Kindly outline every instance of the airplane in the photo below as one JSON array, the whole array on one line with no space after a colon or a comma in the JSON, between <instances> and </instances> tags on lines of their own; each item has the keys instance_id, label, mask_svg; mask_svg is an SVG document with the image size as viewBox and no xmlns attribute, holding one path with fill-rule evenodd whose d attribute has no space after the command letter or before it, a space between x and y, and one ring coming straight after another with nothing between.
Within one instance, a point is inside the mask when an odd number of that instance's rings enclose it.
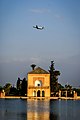
<instances>
[{"instance_id":1,"label":"airplane","mask_svg":"<svg viewBox=\"0 0 80 120\"><path fill-rule=\"evenodd\" d=\"M37 25L32 27L40 30L44 29L44 27L40 27Z\"/></svg>"}]
</instances>

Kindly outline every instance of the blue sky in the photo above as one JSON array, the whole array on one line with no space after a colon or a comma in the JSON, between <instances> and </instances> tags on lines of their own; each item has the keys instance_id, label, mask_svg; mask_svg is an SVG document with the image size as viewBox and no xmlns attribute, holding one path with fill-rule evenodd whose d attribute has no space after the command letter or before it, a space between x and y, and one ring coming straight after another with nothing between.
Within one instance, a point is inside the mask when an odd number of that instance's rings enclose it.
<instances>
[{"instance_id":1,"label":"blue sky","mask_svg":"<svg viewBox=\"0 0 80 120\"><path fill-rule=\"evenodd\" d=\"M80 20L80 0L0 0L0 84L3 85L8 82L12 83L12 85L17 83L16 82L18 77L25 78L23 77L27 76L27 72L31 70L30 66L33 62L34 63L38 66L42 67L43 69L48 70L50 65L50 61L54 59L55 65L55 69L60 70L61 74L59 78L59 82L64 85L67 83L72 85L75 86L79 86L80 84L80 78L79 74L80 68ZM44 30L40 31L33 28L33 25L37 25L36 24L40 26L44 26Z\"/></svg>"}]
</instances>

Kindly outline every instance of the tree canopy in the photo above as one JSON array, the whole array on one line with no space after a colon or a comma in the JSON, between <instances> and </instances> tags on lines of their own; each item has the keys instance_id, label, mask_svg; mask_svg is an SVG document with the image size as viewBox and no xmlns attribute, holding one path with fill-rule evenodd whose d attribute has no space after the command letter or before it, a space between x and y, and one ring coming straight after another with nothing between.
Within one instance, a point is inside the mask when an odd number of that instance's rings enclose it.
<instances>
[{"instance_id":1,"label":"tree canopy","mask_svg":"<svg viewBox=\"0 0 80 120\"><path fill-rule=\"evenodd\" d=\"M58 76L60 75L60 71L56 70L55 71L54 65L54 61L51 61L51 64L49 68L50 78L50 82L51 92L54 92L58 90Z\"/></svg>"}]
</instances>

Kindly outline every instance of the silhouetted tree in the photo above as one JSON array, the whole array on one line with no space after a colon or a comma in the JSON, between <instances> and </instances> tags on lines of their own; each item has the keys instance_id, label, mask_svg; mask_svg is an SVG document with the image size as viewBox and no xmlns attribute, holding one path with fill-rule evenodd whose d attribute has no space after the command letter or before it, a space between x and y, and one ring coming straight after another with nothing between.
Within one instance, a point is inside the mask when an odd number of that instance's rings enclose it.
<instances>
[{"instance_id":1,"label":"silhouetted tree","mask_svg":"<svg viewBox=\"0 0 80 120\"><path fill-rule=\"evenodd\" d=\"M11 87L10 90L9 95L12 96L10 95L14 96L15 94L15 96L18 95L18 91L17 88L13 87Z\"/></svg>"},{"instance_id":2,"label":"silhouetted tree","mask_svg":"<svg viewBox=\"0 0 80 120\"><path fill-rule=\"evenodd\" d=\"M60 71L55 70L54 65L54 61L51 61L51 64L49 68L51 69L49 69L50 75L50 82L51 92L56 92L58 89L58 76L60 75Z\"/></svg>"},{"instance_id":3,"label":"silhouetted tree","mask_svg":"<svg viewBox=\"0 0 80 120\"><path fill-rule=\"evenodd\" d=\"M22 87L21 92L22 90L22 94L24 97L27 93L27 82L25 77L22 81Z\"/></svg>"},{"instance_id":4,"label":"silhouetted tree","mask_svg":"<svg viewBox=\"0 0 80 120\"><path fill-rule=\"evenodd\" d=\"M68 86L66 83L65 87L67 90L71 90L72 88L72 86L68 84Z\"/></svg>"},{"instance_id":5,"label":"silhouetted tree","mask_svg":"<svg viewBox=\"0 0 80 120\"><path fill-rule=\"evenodd\" d=\"M18 95L20 95L25 96L27 93L27 82L25 77L22 81L19 77L17 81L17 85Z\"/></svg>"},{"instance_id":6,"label":"silhouetted tree","mask_svg":"<svg viewBox=\"0 0 80 120\"><path fill-rule=\"evenodd\" d=\"M64 85L63 87L59 82L58 85L58 90L63 90L64 89Z\"/></svg>"},{"instance_id":7,"label":"silhouetted tree","mask_svg":"<svg viewBox=\"0 0 80 120\"><path fill-rule=\"evenodd\" d=\"M22 83L22 81L18 76L17 85L17 89L20 90L22 86L21 87Z\"/></svg>"},{"instance_id":8,"label":"silhouetted tree","mask_svg":"<svg viewBox=\"0 0 80 120\"><path fill-rule=\"evenodd\" d=\"M1 92L3 88L1 87L3 86L0 86L0 90Z\"/></svg>"},{"instance_id":9,"label":"silhouetted tree","mask_svg":"<svg viewBox=\"0 0 80 120\"><path fill-rule=\"evenodd\" d=\"M6 95L9 95L10 89L12 86L10 83L6 83L6 84L3 88L5 92Z\"/></svg>"}]
</instances>

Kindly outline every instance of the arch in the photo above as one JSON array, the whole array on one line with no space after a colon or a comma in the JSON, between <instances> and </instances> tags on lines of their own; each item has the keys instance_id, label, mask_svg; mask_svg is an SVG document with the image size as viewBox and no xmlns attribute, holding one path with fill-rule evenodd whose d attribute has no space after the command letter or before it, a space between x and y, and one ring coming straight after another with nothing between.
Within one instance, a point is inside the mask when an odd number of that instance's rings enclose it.
<instances>
[{"instance_id":1,"label":"arch","mask_svg":"<svg viewBox=\"0 0 80 120\"><path fill-rule=\"evenodd\" d=\"M33 96L36 97L36 91L34 89L33 94Z\"/></svg>"},{"instance_id":2,"label":"arch","mask_svg":"<svg viewBox=\"0 0 80 120\"><path fill-rule=\"evenodd\" d=\"M42 93L42 97L45 97L45 91L43 89Z\"/></svg>"},{"instance_id":3,"label":"arch","mask_svg":"<svg viewBox=\"0 0 80 120\"><path fill-rule=\"evenodd\" d=\"M37 93L37 97L40 97L40 90L38 90Z\"/></svg>"},{"instance_id":4,"label":"arch","mask_svg":"<svg viewBox=\"0 0 80 120\"><path fill-rule=\"evenodd\" d=\"M36 80L35 83L36 88L38 85L38 87L42 86L42 81L40 80Z\"/></svg>"}]
</instances>

